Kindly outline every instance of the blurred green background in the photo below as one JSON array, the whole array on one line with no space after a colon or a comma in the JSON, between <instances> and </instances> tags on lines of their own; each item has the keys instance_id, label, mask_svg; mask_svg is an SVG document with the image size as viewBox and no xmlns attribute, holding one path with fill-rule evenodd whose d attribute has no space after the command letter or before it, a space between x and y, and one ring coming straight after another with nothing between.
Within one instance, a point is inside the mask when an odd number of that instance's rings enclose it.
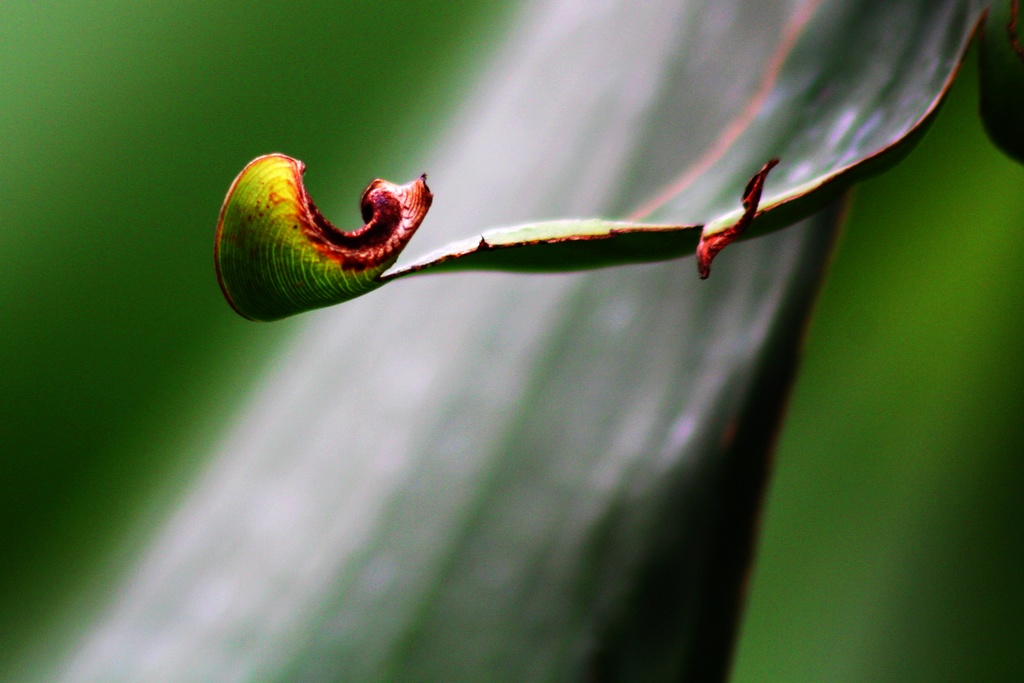
<instances>
[{"instance_id":1,"label":"blurred green background","mask_svg":"<svg viewBox=\"0 0 1024 683\"><path fill-rule=\"evenodd\" d=\"M467 92L507 11L503 3L459 1L409 4L354 1L309 3L8 3L0 29L0 259L0 637L0 673L36 639L64 637L68 616L99 607L112 582L244 404L300 321L255 325L236 317L222 300L212 269L212 233L221 200L232 178L251 157L275 150L306 161L311 192L336 221L357 220L356 193L374 176L399 179L423 171L417 165ZM781 443L736 671L736 680L1007 680L1024 673L1024 451L1020 293L1024 252L1024 172L989 146L977 118L972 63L931 133L905 164L861 188L808 339L806 358Z\"/></svg>"}]
</instances>

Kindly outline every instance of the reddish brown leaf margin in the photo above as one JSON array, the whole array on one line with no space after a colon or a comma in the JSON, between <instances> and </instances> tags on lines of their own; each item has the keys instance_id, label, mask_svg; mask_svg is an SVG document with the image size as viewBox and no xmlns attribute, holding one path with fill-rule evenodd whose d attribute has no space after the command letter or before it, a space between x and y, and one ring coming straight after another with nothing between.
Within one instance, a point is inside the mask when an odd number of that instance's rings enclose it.
<instances>
[{"instance_id":1,"label":"reddish brown leaf margin","mask_svg":"<svg viewBox=\"0 0 1024 683\"><path fill-rule=\"evenodd\" d=\"M779 159L772 159L763 166L761 170L750 179L743 193L742 202L744 213L735 224L724 230L711 235L702 235L697 251L698 272L701 280L707 279L710 274L711 263L715 256L730 243L740 237L753 220L757 212L765 180L769 172L779 163Z\"/></svg>"}]
</instances>

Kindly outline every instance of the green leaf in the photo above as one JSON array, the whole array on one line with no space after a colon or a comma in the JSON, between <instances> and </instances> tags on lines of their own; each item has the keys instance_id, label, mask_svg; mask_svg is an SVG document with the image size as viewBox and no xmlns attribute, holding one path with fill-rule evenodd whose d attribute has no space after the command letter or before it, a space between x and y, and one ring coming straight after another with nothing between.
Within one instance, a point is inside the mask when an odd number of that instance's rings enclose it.
<instances>
[{"instance_id":1,"label":"green leaf","mask_svg":"<svg viewBox=\"0 0 1024 683\"><path fill-rule=\"evenodd\" d=\"M271 268L286 275L267 280L258 290L262 299L278 300L285 315L348 300L389 280L412 274L454 269L567 270L676 258L697 246L696 229L702 231L697 252L700 277L707 277L714 254L745 233L757 235L789 225L821 209L857 181L894 165L920 138L947 92L982 12L982 5L964 0L844 3L809 0L795 5L760 63L747 63L759 85L723 123L705 149L671 179L648 177L645 200L630 213L635 218L653 218L655 225L596 220L542 222L479 233L381 275L367 271L364 287L353 291L348 266L341 260L335 267L338 295L289 306L302 275L291 268L317 252L321 238L312 233L309 246L293 241L285 248L276 243L266 252L280 256ZM291 226L268 227L242 220L252 212L244 205L228 212L240 221L230 229L237 234L256 233L255 242L288 233ZM238 264L239 287L251 287L244 262ZM768 160L779 160L778 169L766 177ZM255 274L267 269L255 261L247 266ZM840 40L839 36L856 36L855 44ZM307 196L297 177L297 195ZM886 59L890 67L877 68Z\"/></svg>"}]
</instances>

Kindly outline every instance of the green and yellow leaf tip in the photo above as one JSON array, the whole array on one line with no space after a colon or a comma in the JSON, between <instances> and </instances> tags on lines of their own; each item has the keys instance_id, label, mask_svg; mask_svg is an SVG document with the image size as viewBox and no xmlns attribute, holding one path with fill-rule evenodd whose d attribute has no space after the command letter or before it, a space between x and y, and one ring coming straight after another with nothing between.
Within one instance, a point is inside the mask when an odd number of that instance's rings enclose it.
<instances>
[{"instance_id":1,"label":"green and yellow leaf tip","mask_svg":"<svg viewBox=\"0 0 1024 683\"><path fill-rule=\"evenodd\" d=\"M228 302L242 317L258 321L270 321L349 300L380 287L379 275L393 265L425 217L433 198L423 176L401 186L377 179L369 183L360 201L364 226L349 233L339 230L321 215L303 185L304 163L281 154L270 154L251 161L232 183L221 210L216 233L214 254L218 281Z\"/></svg>"}]
</instances>

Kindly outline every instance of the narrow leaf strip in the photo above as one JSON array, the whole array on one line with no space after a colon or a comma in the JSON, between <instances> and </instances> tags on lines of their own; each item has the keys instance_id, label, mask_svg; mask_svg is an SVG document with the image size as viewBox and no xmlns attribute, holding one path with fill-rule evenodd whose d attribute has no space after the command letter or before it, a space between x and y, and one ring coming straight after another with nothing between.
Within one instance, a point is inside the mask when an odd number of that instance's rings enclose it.
<instances>
[{"instance_id":1,"label":"narrow leaf strip","mask_svg":"<svg viewBox=\"0 0 1024 683\"><path fill-rule=\"evenodd\" d=\"M749 180L742 196L743 213L710 234L711 225L665 225L592 219L550 221L489 230L476 237L452 244L384 274L380 279L384 281L417 273L459 270L496 270L526 272L567 271L625 264L673 259L697 252L704 264L701 268L702 277L707 277L711 259L730 242L740 236L755 217L767 173L779 162L774 158ZM698 229L704 229L705 238L698 240Z\"/></svg>"},{"instance_id":2,"label":"narrow leaf strip","mask_svg":"<svg viewBox=\"0 0 1024 683\"><path fill-rule=\"evenodd\" d=\"M384 274L380 280L385 281L418 273L460 270L493 270L517 272L550 272L579 270L631 263L657 261L680 257L692 252L697 242L699 225L665 225L592 219L548 221L488 230L476 237L453 243Z\"/></svg>"}]
</instances>

